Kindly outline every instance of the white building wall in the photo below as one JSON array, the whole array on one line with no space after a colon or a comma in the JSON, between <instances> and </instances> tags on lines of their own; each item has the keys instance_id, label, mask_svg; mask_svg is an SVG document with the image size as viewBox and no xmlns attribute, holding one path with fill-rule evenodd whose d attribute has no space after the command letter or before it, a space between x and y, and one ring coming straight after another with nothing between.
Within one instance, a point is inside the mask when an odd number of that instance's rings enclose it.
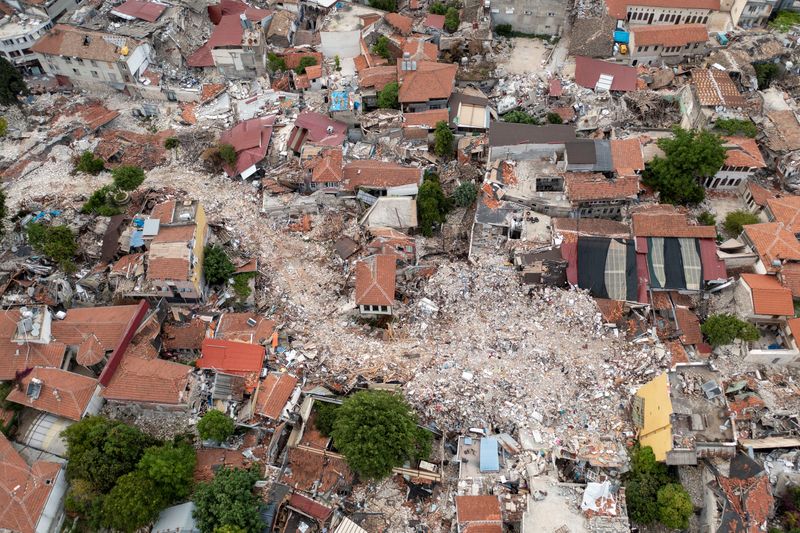
<instances>
[{"instance_id":1,"label":"white building wall","mask_svg":"<svg viewBox=\"0 0 800 533\"><path fill-rule=\"evenodd\" d=\"M63 466L57 474L53 484L53 487L35 529L36 533L57 533L61 531L61 526L65 518L65 514L63 503L65 494L67 490L67 483Z\"/></svg>"},{"instance_id":2,"label":"white building wall","mask_svg":"<svg viewBox=\"0 0 800 533\"><path fill-rule=\"evenodd\" d=\"M632 24L674 24L707 23L708 17L711 13L711 9L693 9L671 8L629 5L627 12L627 20Z\"/></svg>"}]
</instances>

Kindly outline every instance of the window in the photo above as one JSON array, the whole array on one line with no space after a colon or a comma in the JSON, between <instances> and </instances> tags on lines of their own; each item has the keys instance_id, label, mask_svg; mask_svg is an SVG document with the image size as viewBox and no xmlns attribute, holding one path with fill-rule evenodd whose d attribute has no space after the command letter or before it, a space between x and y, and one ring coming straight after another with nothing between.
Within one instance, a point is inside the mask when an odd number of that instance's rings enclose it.
<instances>
[{"instance_id":1,"label":"window","mask_svg":"<svg viewBox=\"0 0 800 533\"><path fill-rule=\"evenodd\" d=\"M97 78L99 77L97 72L95 71L91 71L92 77Z\"/></svg>"},{"instance_id":2,"label":"window","mask_svg":"<svg viewBox=\"0 0 800 533\"><path fill-rule=\"evenodd\" d=\"M77 63L79 64L83 64L84 62L82 58L76 58Z\"/></svg>"},{"instance_id":3,"label":"window","mask_svg":"<svg viewBox=\"0 0 800 533\"><path fill-rule=\"evenodd\" d=\"M95 60L91 60L91 62L90 60L91 66L96 67L98 66L97 62Z\"/></svg>"},{"instance_id":4,"label":"window","mask_svg":"<svg viewBox=\"0 0 800 533\"><path fill-rule=\"evenodd\" d=\"M550 17L555 17L556 15L556 14L552 12L548 12L547 16Z\"/></svg>"},{"instance_id":5,"label":"window","mask_svg":"<svg viewBox=\"0 0 800 533\"><path fill-rule=\"evenodd\" d=\"M529 10L525 10L524 12L524 16L525 15L529 16L533 14L533 12Z\"/></svg>"},{"instance_id":6,"label":"window","mask_svg":"<svg viewBox=\"0 0 800 533\"><path fill-rule=\"evenodd\" d=\"M65 57L64 59L66 63L71 64L72 62L71 58L69 57Z\"/></svg>"}]
</instances>

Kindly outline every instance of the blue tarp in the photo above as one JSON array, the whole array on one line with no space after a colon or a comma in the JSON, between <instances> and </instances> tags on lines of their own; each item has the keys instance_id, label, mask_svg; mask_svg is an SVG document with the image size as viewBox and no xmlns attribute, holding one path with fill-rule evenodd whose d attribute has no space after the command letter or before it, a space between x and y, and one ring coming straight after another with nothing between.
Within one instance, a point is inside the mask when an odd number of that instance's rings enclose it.
<instances>
[{"instance_id":1,"label":"blue tarp","mask_svg":"<svg viewBox=\"0 0 800 533\"><path fill-rule=\"evenodd\" d=\"M614 41L618 43L622 43L627 44L629 43L629 33L624 31L615 31L614 34Z\"/></svg>"},{"instance_id":2,"label":"blue tarp","mask_svg":"<svg viewBox=\"0 0 800 533\"><path fill-rule=\"evenodd\" d=\"M349 110L349 93L346 91L335 91L331 93L331 102L330 111L345 111Z\"/></svg>"},{"instance_id":3,"label":"blue tarp","mask_svg":"<svg viewBox=\"0 0 800 533\"><path fill-rule=\"evenodd\" d=\"M61 214L61 210L51 210L47 211L42 211L36 214L31 221L31 222L35 223L47 216L57 217Z\"/></svg>"},{"instance_id":4,"label":"blue tarp","mask_svg":"<svg viewBox=\"0 0 800 533\"><path fill-rule=\"evenodd\" d=\"M144 246L143 232L138 230L132 233L130 243L130 248L136 248Z\"/></svg>"},{"instance_id":5,"label":"blue tarp","mask_svg":"<svg viewBox=\"0 0 800 533\"><path fill-rule=\"evenodd\" d=\"M499 455L498 442L495 437L485 437L480 440L479 461L479 468L481 472L499 472Z\"/></svg>"}]
</instances>

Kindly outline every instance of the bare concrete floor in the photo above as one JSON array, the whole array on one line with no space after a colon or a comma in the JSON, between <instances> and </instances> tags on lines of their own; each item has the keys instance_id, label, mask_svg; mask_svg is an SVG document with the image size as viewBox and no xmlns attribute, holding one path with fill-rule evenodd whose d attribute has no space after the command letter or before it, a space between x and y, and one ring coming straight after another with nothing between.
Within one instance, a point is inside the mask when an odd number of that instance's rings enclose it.
<instances>
[{"instance_id":1,"label":"bare concrete floor","mask_svg":"<svg viewBox=\"0 0 800 533\"><path fill-rule=\"evenodd\" d=\"M549 52L542 41L538 39L524 38L514 38L512 40L514 47L512 51L509 55L507 61L502 64L508 74L515 75L522 75L534 73L542 69L542 63Z\"/></svg>"}]
</instances>

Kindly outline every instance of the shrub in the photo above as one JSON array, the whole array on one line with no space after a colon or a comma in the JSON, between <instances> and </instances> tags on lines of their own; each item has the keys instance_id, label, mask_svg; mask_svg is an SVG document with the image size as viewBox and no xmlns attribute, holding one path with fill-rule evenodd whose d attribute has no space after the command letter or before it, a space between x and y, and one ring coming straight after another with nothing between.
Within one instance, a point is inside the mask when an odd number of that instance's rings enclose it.
<instances>
[{"instance_id":1,"label":"shrub","mask_svg":"<svg viewBox=\"0 0 800 533\"><path fill-rule=\"evenodd\" d=\"M715 122L714 127L718 130L729 136L737 136L741 135L753 138L757 136L758 130L756 126L752 121L744 119L726 119L720 118Z\"/></svg>"},{"instance_id":2,"label":"shrub","mask_svg":"<svg viewBox=\"0 0 800 533\"><path fill-rule=\"evenodd\" d=\"M446 15L447 11L447 6L443 3L436 1L430 5L429 10L430 13L438 15Z\"/></svg>"},{"instance_id":3,"label":"shrub","mask_svg":"<svg viewBox=\"0 0 800 533\"><path fill-rule=\"evenodd\" d=\"M399 91L399 86L397 82L389 82L378 92L377 99L379 108L384 109L398 109L399 107L398 95Z\"/></svg>"},{"instance_id":4,"label":"shrub","mask_svg":"<svg viewBox=\"0 0 800 533\"><path fill-rule=\"evenodd\" d=\"M75 165L75 170L93 175L99 174L105 167L105 163L102 158L95 157L93 153L85 150L79 157Z\"/></svg>"},{"instance_id":5,"label":"shrub","mask_svg":"<svg viewBox=\"0 0 800 533\"><path fill-rule=\"evenodd\" d=\"M0 137L4 137L7 135L8 127L8 123L6 118L4 117L0 117Z\"/></svg>"},{"instance_id":6,"label":"shrub","mask_svg":"<svg viewBox=\"0 0 800 533\"><path fill-rule=\"evenodd\" d=\"M506 122L528 124L537 125L540 123L537 118L524 111L520 109L515 109L501 116L502 121Z\"/></svg>"},{"instance_id":7,"label":"shrub","mask_svg":"<svg viewBox=\"0 0 800 533\"><path fill-rule=\"evenodd\" d=\"M546 115L546 119L549 124L562 124L563 120L559 114L554 112L550 112Z\"/></svg>"},{"instance_id":8,"label":"shrub","mask_svg":"<svg viewBox=\"0 0 800 533\"><path fill-rule=\"evenodd\" d=\"M715 215L707 211L704 211L697 216L697 220L700 225L709 226L716 226L716 219Z\"/></svg>"},{"instance_id":9,"label":"shrub","mask_svg":"<svg viewBox=\"0 0 800 533\"><path fill-rule=\"evenodd\" d=\"M754 325L741 320L735 316L730 314L717 314L709 317L701 327L701 331L705 336L710 344L715 347L730 344L736 339L751 342L760 338L760 334Z\"/></svg>"},{"instance_id":10,"label":"shrub","mask_svg":"<svg viewBox=\"0 0 800 533\"><path fill-rule=\"evenodd\" d=\"M225 284L234 273L236 269L222 248L214 245L207 245L204 251L203 267L205 279L209 285Z\"/></svg>"},{"instance_id":11,"label":"shrub","mask_svg":"<svg viewBox=\"0 0 800 533\"><path fill-rule=\"evenodd\" d=\"M457 187L453 194L453 200L456 206L461 207L468 207L472 205L477 198L477 194L478 190L475 184L471 182L464 182Z\"/></svg>"},{"instance_id":12,"label":"shrub","mask_svg":"<svg viewBox=\"0 0 800 533\"><path fill-rule=\"evenodd\" d=\"M657 497L659 520L662 524L672 529L686 529L689 524L689 519L693 513L693 506L690 496L681 484L674 483L670 483L658 490Z\"/></svg>"},{"instance_id":13,"label":"shrub","mask_svg":"<svg viewBox=\"0 0 800 533\"><path fill-rule=\"evenodd\" d=\"M391 59L391 54L389 48L390 40L385 36L381 34L373 45L372 49L373 53L382 57L387 60Z\"/></svg>"},{"instance_id":14,"label":"shrub","mask_svg":"<svg viewBox=\"0 0 800 533\"><path fill-rule=\"evenodd\" d=\"M85 214L93 214L101 216L113 216L121 213L121 209L109 203L109 196L112 192L112 187L107 185L95 190L81 208L81 212Z\"/></svg>"},{"instance_id":15,"label":"shrub","mask_svg":"<svg viewBox=\"0 0 800 533\"><path fill-rule=\"evenodd\" d=\"M281 72L287 70L286 61L271 51L268 55L268 60L269 70L274 73L277 72Z\"/></svg>"},{"instance_id":16,"label":"shrub","mask_svg":"<svg viewBox=\"0 0 800 533\"><path fill-rule=\"evenodd\" d=\"M211 482L200 484L196 490L193 499L195 503L194 517L200 530L204 532L213 532L224 531L224 527L234 527L233 531L261 532L264 526L259 511L259 499L253 492L253 487L259 476L255 467L249 470L224 468L218 471Z\"/></svg>"},{"instance_id":17,"label":"shrub","mask_svg":"<svg viewBox=\"0 0 800 533\"><path fill-rule=\"evenodd\" d=\"M19 96L30 94L22 75L9 61L4 58L0 58L0 104L5 105L20 104Z\"/></svg>"},{"instance_id":18,"label":"shrub","mask_svg":"<svg viewBox=\"0 0 800 533\"><path fill-rule=\"evenodd\" d=\"M724 229L732 236L739 236L742 232L745 225L755 224L759 222L759 220L757 216L749 212L741 210L739 210L728 213L723 224Z\"/></svg>"},{"instance_id":19,"label":"shrub","mask_svg":"<svg viewBox=\"0 0 800 533\"><path fill-rule=\"evenodd\" d=\"M378 9L385 11L394 12L398 11L397 10L397 0L369 0L369 6Z\"/></svg>"},{"instance_id":20,"label":"shrub","mask_svg":"<svg viewBox=\"0 0 800 533\"><path fill-rule=\"evenodd\" d=\"M335 55L334 60L334 69L337 71L341 71L341 66L340 57L339 55Z\"/></svg>"},{"instance_id":21,"label":"shrub","mask_svg":"<svg viewBox=\"0 0 800 533\"><path fill-rule=\"evenodd\" d=\"M59 267L69 273L74 272L75 268L73 260L77 252L77 245L74 234L70 228L62 225L54 226L46 226L40 223L30 223L27 227L27 234L28 240L31 245L36 251L45 255L55 262L59 264Z\"/></svg>"},{"instance_id":22,"label":"shrub","mask_svg":"<svg viewBox=\"0 0 800 533\"><path fill-rule=\"evenodd\" d=\"M165 140L164 144L165 148L169 150L176 149L179 147L180 143L179 139L175 137L169 137Z\"/></svg>"},{"instance_id":23,"label":"shrub","mask_svg":"<svg viewBox=\"0 0 800 533\"><path fill-rule=\"evenodd\" d=\"M800 13L782 10L778 12L776 17L771 21L769 22L769 26L782 32L787 32L794 26L800 24Z\"/></svg>"},{"instance_id":24,"label":"shrub","mask_svg":"<svg viewBox=\"0 0 800 533\"><path fill-rule=\"evenodd\" d=\"M317 61L315 57L311 56L305 56L300 59L298 66L294 70L296 74L304 74L307 67L317 65Z\"/></svg>"},{"instance_id":25,"label":"shrub","mask_svg":"<svg viewBox=\"0 0 800 533\"><path fill-rule=\"evenodd\" d=\"M250 286L249 281L255 277L257 273L251 272L253 273L242 273L233 276L233 290L239 300L242 301L246 300L252 292Z\"/></svg>"},{"instance_id":26,"label":"shrub","mask_svg":"<svg viewBox=\"0 0 800 533\"><path fill-rule=\"evenodd\" d=\"M434 132L434 150L435 154L441 157L451 156L453 148L454 135L446 121L439 121L436 125Z\"/></svg>"},{"instance_id":27,"label":"shrub","mask_svg":"<svg viewBox=\"0 0 800 533\"><path fill-rule=\"evenodd\" d=\"M197 425L197 430L202 440L212 440L216 442L223 442L229 438L234 432L234 423L232 419L224 413L215 409L211 409L205 413Z\"/></svg>"},{"instance_id":28,"label":"shrub","mask_svg":"<svg viewBox=\"0 0 800 533\"><path fill-rule=\"evenodd\" d=\"M236 162L237 158L236 151L232 145L228 144L219 144L218 149L219 155L223 162L229 166L234 166Z\"/></svg>"},{"instance_id":29,"label":"shrub","mask_svg":"<svg viewBox=\"0 0 800 533\"><path fill-rule=\"evenodd\" d=\"M145 179L145 174L142 168L130 165L124 165L116 168L112 171L112 177L114 185L117 189L124 191L132 191L136 189L142 184Z\"/></svg>"},{"instance_id":30,"label":"shrub","mask_svg":"<svg viewBox=\"0 0 800 533\"><path fill-rule=\"evenodd\" d=\"M458 29L460 22L459 10L453 7L449 7L446 12L445 17L444 27L450 32L454 32Z\"/></svg>"},{"instance_id":31,"label":"shrub","mask_svg":"<svg viewBox=\"0 0 800 533\"><path fill-rule=\"evenodd\" d=\"M759 90L765 90L771 85L772 81L780 75L781 71L780 67L774 63L754 63L753 66L756 72L757 81Z\"/></svg>"},{"instance_id":32,"label":"shrub","mask_svg":"<svg viewBox=\"0 0 800 533\"><path fill-rule=\"evenodd\" d=\"M449 209L450 205L441 188L438 176L434 174L427 174L419 190L417 197L417 213L420 231L424 235L428 237L433 235L434 228L445 221L446 214Z\"/></svg>"},{"instance_id":33,"label":"shrub","mask_svg":"<svg viewBox=\"0 0 800 533\"><path fill-rule=\"evenodd\" d=\"M513 35L512 24L497 24L494 29L495 33L503 37L512 37Z\"/></svg>"}]
</instances>

